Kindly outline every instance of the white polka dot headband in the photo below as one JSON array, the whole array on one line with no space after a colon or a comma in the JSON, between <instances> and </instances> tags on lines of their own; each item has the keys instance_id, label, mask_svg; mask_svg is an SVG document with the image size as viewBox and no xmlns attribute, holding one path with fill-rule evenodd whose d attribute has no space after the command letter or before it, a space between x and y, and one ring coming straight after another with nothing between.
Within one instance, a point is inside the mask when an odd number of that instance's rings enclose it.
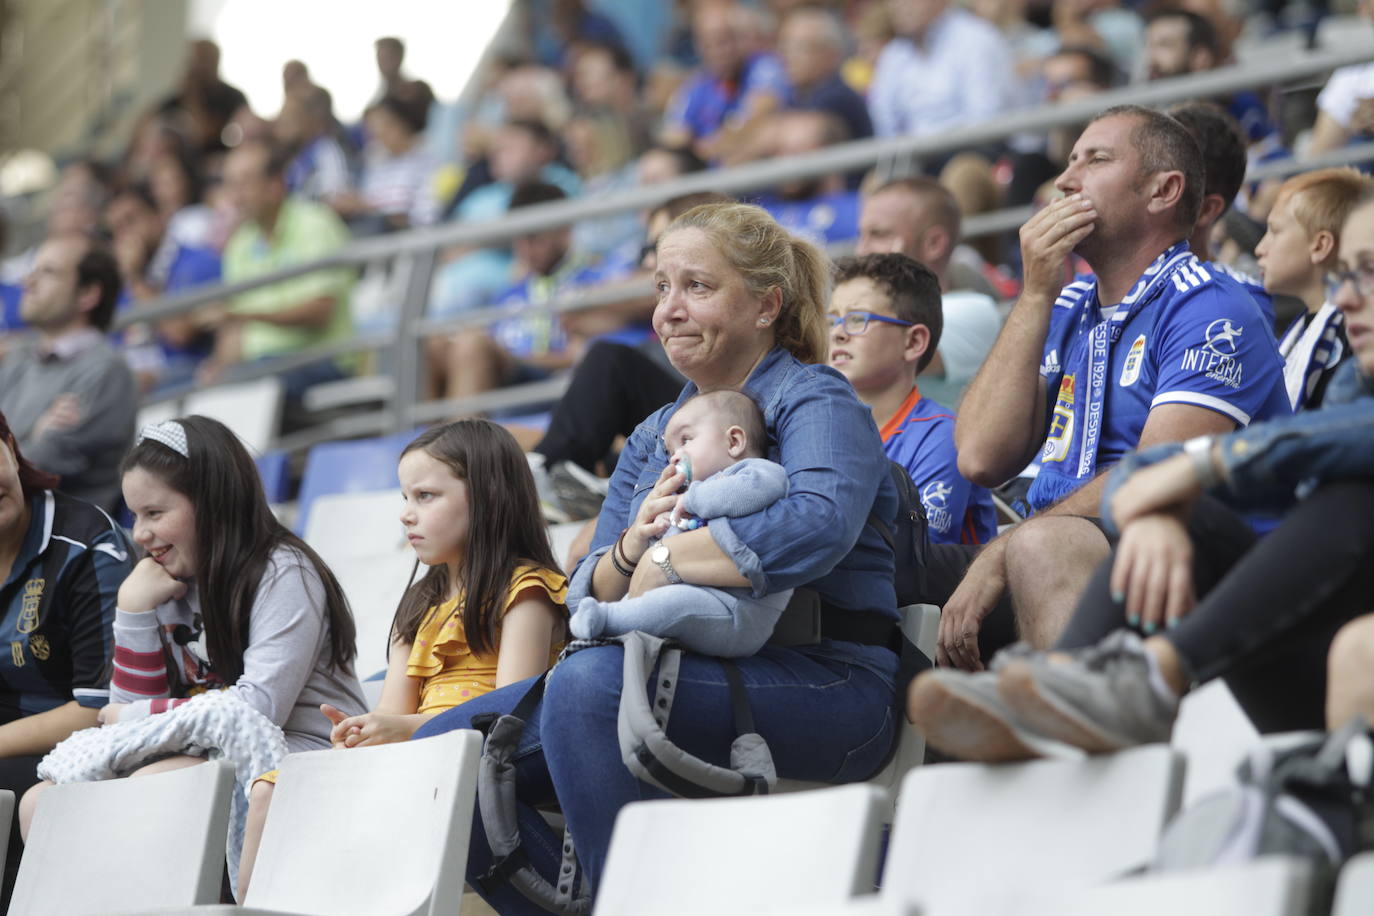
<instances>
[{"instance_id":1,"label":"white polka dot headband","mask_svg":"<svg viewBox=\"0 0 1374 916\"><path fill-rule=\"evenodd\" d=\"M167 420L160 423L143 427L135 444L138 444L145 440L152 440L173 450L183 457L189 459L189 449L185 429L178 420Z\"/></svg>"}]
</instances>

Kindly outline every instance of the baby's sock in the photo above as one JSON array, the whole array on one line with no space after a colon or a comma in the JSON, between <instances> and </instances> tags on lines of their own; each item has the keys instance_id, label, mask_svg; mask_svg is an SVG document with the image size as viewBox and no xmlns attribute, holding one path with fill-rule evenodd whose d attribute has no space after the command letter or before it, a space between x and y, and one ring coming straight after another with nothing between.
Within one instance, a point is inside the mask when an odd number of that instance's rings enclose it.
<instances>
[{"instance_id":1,"label":"baby's sock","mask_svg":"<svg viewBox=\"0 0 1374 916\"><path fill-rule=\"evenodd\" d=\"M570 633L576 638L583 639L595 638L601 635L605 627L607 614L605 605L589 595L581 601L577 609L572 615L569 622Z\"/></svg>"}]
</instances>

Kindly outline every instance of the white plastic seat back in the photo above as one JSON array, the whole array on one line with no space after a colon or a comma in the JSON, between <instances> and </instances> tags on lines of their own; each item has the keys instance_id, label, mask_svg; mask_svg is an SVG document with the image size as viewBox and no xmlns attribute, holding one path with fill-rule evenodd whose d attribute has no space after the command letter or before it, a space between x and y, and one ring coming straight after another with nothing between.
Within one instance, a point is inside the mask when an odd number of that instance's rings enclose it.
<instances>
[{"instance_id":1,"label":"white plastic seat back","mask_svg":"<svg viewBox=\"0 0 1374 916\"><path fill-rule=\"evenodd\" d=\"M357 655L354 670L360 678L368 678L386 668L391 627L396 609L414 569L414 554L408 551L331 565L347 598L355 618ZM417 578L425 573L422 565L416 574Z\"/></svg>"},{"instance_id":2,"label":"white plastic seat back","mask_svg":"<svg viewBox=\"0 0 1374 916\"><path fill-rule=\"evenodd\" d=\"M403 506L401 491L397 488L383 490L325 495L315 500L303 538L332 566L337 563L401 552L412 556L400 518Z\"/></svg>"},{"instance_id":3,"label":"white plastic seat back","mask_svg":"<svg viewBox=\"0 0 1374 916\"><path fill-rule=\"evenodd\" d=\"M926 745L924 735L901 714L896 748L892 758L882 770L869 779L867 783L887 789L894 795L899 790L902 778L910 769L920 766L924 760ZM940 609L933 605L910 605L899 609L902 630L906 638L931 660L935 659L940 613ZM775 792L786 793L816 789L826 784L779 778ZM905 709L904 697L900 708Z\"/></svg>"},{"instance_id":4,"label":"white plastic seat back","mask_svg":"<svg viewBox=\"0 0 1374 916\"><path fill-rule=\"evenodd\" d=\"M16 802L16 797L13 791L5 789L0 789L0 824L8 825L12 823ZM9 829L0 831L0 869L3 869L7 861L9 837ZM17 857L21 854L21 850L14 850L13 854Z\"/></svg>"},{"instance_id":5,"label":"white plastic seat back","mask_svg":"<svg viewBox=\"0 0 1374 916\"><path fill-rule=\"evenodd\" d=\"M459 730L421 740L341 751L327 750L290 755L284 760L244 907L301 914L446 914L456 912L461 898L481 746L481 734L471 730Z\"/></svg>"},{"instance_id":6,"label":"white plastic seat back","mask_svg":"<svg viewBox=\"0 0 1374 916\"><path fill-rule=\"evenodd\" d=\"M552 525L548 527L549 540L554 559L561 567L566 565L569 550L572 543L585 526L586 522L580 521ZM569 569L564 572L570 576L573 570Z\"/></svg>"},{"instance_id":7,"label":"white plastic seat back","mask_svg":"<svg viewBox=\"0 0 1374 916\"><path fill-rule=\"evenodd\" d=\"M284 394L281 380L273 375L254 380L192 392L185 397L183 404L183 415L199 414L218 420L234 432L255 455L268 450L279 425Z\"/></svg>"},{"instance_id":8,"label":"white plastic seat back","mask_svg":"<svg viewBox=\"0 0 1374 916\"><path fill-rule=\"evenodd\" d=\"M399 489L323 496L315 500L304 539L320 554L339 581L355 618L357 657L354 670L363 679L386 668L388 640L393 616L414 569L415 555L407 543L399 519L402 503Z\"/></svg>"},{"instance_id":9,"label":"white plastic seat back","mask_svg":"<svg viewBox=\"0 0 1374 916\"><path fill-rule=\"evenodd\" d=\"M626 805L617 817L594 911L597 916L663 916L731 911L744 912L837 904L873 888L883 817L887 809L886 792L867 783L786 794L732 799L647 801Z\"/></svg>"},{"instance_id":10,"label":"white plastic seat back","mask_svg":"<svg viewBox=\"0 0 1374 916\"><path fill-rule=\"evenodd\" d=\"M1250 863L1209 867L1133 878L1015 904L1005 911L988 916L1188 916L1309 916L1314 877L1311 863L1297 858L1267 857ZM1371 911L1368 898L1359 912L1366 914Z\"/></svg>"},{"instance_id":11,"label":"white plastic seat back","mask_svg":"<svg viewBox=\"0 0 1374 916\"><path fill-rule=\"evenodd\" d=\"M1342 869L1338 880L1336 894L1331 916L1367 916L1374 911L1374 852L1365 852L1350 859Z\"/></svg>"},{"instance_id":12,"label":"white plastic seat back","mask_svg":"<svg viewBox=\"0 0 1374 916\"><path fill-rule=\"evenodd\" d=\"M40 799L20 867L10 910L10 914L73 916L215 903L219 900L234 767L225 762L212 762L149 776L55 786L46 791Z\"/></svg>"},{"instance_id":13,"label":"white plastic seat back","mask_svg":"<svg viewBox=\"0 0 1374 916\"><path fill-rule=\"evenodd\" d=\"M1211 792L1236 785L1236 768L1262 739L1223 680L1217 679L1198 687L1183 698L1171 740L1171 745L1184 754L1188 762L1183 798L1185 808Z\"/></svg>"},{"instance_id":14,"label":"white plastic seat back","mask_svg":"<svg viewBox=\"0 0 1374 916\"><path fill-rule=\"evenodd\" d=\"M1004 900L1048 889L1056 891L1109 880L1147 863L1153 857L1162 827L1178 808L1184 768L1183 757L1165 745L1153 745L1112 754L1072 760L1048 760L999 765L953 763L914 768L905 778L897 803L892 840L884 873L884 893L918 903L927 916L984 911Z\"/></svg>"}]
</instances>

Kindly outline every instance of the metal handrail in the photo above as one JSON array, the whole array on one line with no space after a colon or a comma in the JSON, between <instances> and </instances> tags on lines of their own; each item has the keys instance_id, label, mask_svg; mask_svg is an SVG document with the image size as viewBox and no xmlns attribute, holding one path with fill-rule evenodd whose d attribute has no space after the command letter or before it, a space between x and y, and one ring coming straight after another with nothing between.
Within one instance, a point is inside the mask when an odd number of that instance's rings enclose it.
<instances>
[{"instance_id":1,"label":"metal handrail","mask_svg":"<svg viewBox=\"0 0 1374 916\"><path fill-rule=\"evenodd\" d=\"M834 145L815 152L683 176L672 181L526 207L493 219L441 225L355 241L316 261L281 268L242 283L198 289L148 305L118 318L116 327L174 316L215 301L316 270L344 266L363 266L401 255L453 247L480 247L579 221L647 209L686 194L710 191L732 194L819 175L863 169L882 161L918 158L985 144L1016 134L1084 123L1108 107L1125 104L1153 106L1219 96L1253 86L1281 83L1374 59L1374 40L1356 47L1314 52L1297 51L1286 61L1239 64L1185 77L1123 87L1078 100L1007 113L934 136L875 138Z\"/></svg>"},{"instance_id":2,"label":"metal handrail","mask_svg":"<svg viewBox=\"0 0 1374 916\"><path fill-rule=\"evenodd\" d=\"M869 139L834 146L809 154L691 175L655 185L527 207L495 219L433 227L355 241L319 260L276 270L244 282L199 288L124 313L115 320L117 328L186 313L258 288L318 270L389 262L403 271L405 293L395 330L362 334L227 374L224 382L248 380L324 358L366 350L391 349L398 388L382 410L358 413L282 439L278 445L296 449L343 435L382 433L455 414L548 402L561 390L557 383L543 383L455 400L419 403L417 367L423 338L489 322L512 313L511 306L474 309L449 319L425 319L424 313L439 250L452 246L481 246L571 223L655 206L681 195L706 191L738 193L823 174L845 172L977 146L1015 134L1082 124L1109 107L1125 104L1157 106L1198 98L1215 97L1253 86L1283 83L1374 58L1373 39L1355 48L1315 52L1294 52L1280 63L1240 64L1187 77L1121 88L1077 101L1006 114L935 136ZM562 295L550 306L559 312L628 302L652 292L647 281L631 281ZM1330 165L1374 160L1374 143L1345 148L1301 162L1282 160L1252 169L1246 177L1254 181ZM1031 207L1015 207L965 218L965 238L1015 230L1031 214ZM157 400L167 400L185 392L170 392Z\"/></svg>"}]
</instances>

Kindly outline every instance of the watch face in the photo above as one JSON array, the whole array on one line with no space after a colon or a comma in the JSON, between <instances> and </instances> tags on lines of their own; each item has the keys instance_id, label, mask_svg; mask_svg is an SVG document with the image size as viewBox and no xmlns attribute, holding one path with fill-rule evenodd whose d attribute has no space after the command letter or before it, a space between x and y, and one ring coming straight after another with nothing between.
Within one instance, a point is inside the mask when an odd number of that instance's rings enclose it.
<instances>
[{"instance_id":1,"label":"watch face","mask_svg":"<svg viewBox=\"0 0 1374 916\"><path fill-rule=\"evenodd\" d=\"M651 561L657 563L662 563L669 559L669 550L667 545L660 544L653 549L651 556Z\"/></svg>"}]
</instances>

